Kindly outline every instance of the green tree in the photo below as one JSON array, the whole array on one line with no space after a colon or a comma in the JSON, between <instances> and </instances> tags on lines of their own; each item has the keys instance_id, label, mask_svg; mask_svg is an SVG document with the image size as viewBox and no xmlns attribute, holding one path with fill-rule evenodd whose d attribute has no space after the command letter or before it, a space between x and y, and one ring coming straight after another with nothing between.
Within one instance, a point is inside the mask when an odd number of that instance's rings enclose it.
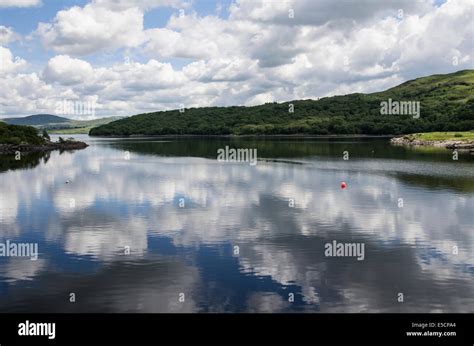
<instances>
[{"instance_id":1,"label":"green tree","mask_svg":"<svg viewBox=\"0 0 474 346\"><path fill-rule=\"evenodd\" d=\"M46 140L50 140L50 137L46 130L47 129L43 129L42 134L43 138L48 139Z\"/></svg>"}]
</instances>

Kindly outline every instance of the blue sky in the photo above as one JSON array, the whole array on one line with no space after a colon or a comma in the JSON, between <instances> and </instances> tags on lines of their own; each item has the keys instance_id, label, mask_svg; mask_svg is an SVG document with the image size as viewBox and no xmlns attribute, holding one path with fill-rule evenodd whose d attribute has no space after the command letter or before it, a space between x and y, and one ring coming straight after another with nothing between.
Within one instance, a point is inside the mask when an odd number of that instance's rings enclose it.
<instances>
[{"instance_id":1,"label":"blue sky","mask_svg":"<svg viewBox=\"0 0 474 346\"><path fill-rule=\"evenodd\" d=\"M48 0L43 0L40 6L34 6L25 8L15 7L0 8L0 25L11 27L19 34L26 36L35 31L39 22L51 22L59 11L68 9L74 6L83 7L91 1L85 0L70 0L66 1ZM46 61L54 55L54 52L44 49L38 42L34 41L28 43L22 42L15 42L10 45L14 49L16 54L26 59L31 63L34 64L33 69ZM185 12L190 11L195 12L201 16L214 15L224 18L228 16L228 12L226 11L232 0L222 0L218 1L204 0L200 1L191 2L184 8ZM164 27L171 16L179 14L179 8L167 7L158 7L144 13L144 28L149 29L157 27ZM104 57L98 57L93 55L88 58L94 61L103 61L111 58L109 53ZM124 59L119 54L115 54L111 59ZM175 61L171 60L179 66L184 63L179 59ZM223 9L219 14L216 10L220 3ZM142 60L139 56L136 59Z\"/></svg>"},{"instance_id":2,"label":"blue sky","mask_svg":"<svg viewBox=\"0 0 474 346\"><path fill-rule=\"evenodd\" d=\"M28 115L38 113L54 113L59 101L93 102L98 110L94 115L70 114L76 118L134 114L149 111L177 108L183 104L187 107L208 106L250 105L359 92L371 92L386 89L410 79L435 73L446 73L473 67L473 6L470 0L430 1L397 0L392 2L333 0L219 0L74 0L64 1L42 0L0 0L0 80L4 85L0 94L0 117Z\"/></svg>"}]
</instances>

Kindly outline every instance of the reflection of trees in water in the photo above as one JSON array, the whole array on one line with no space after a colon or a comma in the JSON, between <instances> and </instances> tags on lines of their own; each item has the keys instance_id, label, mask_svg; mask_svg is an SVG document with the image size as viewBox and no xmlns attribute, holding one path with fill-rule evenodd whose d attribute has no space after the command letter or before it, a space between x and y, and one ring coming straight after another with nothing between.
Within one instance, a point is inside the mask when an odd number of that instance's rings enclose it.
<instances>
[{"instance_id":1,"label":"reflection of trees in water","mask_svg":"<svg viewBox=\"0 0 474 346\"><path fill-rule=\"evenodd\" d=\"M21 154L21 160L16 160L16 155L0 155L0 172L12 170L25 169L31 169L37 166L42 162L45 164L49 161L50 157L50 152L34 152L36 153Z\"/></svg>"},{"instance_id":2,"label":"reflection of trees in water","mask_svg":"<svg viewBox=\"0 0 474 346\"><path fill-rule=\"evenodd\" d=\"M372 138L253 138L210 138L162 138L119 141L111 142L109 145L117 149L146 155L192 157L217 158L217 150L229 146L229 148L242 148L257 149L259 158L298 158L315 156L328 157L342 157L344 151L348 151L350 159L374 158L410 160L440 162L452 162L452 152L442 148L415 148L391 145L387 139ZM474 162L474 157L460 152L464 161Z\"/></svg>"},{"instance_id":3,"label":"reflection of trees in water","mask_svg":"<svg viewBox=\"0 0 474 346\"><path fill-rule=\"evenodd\" d=\"M474 193L474 180L467 177L463 177L462 179L458 177L453 177L435 176L415 174L406 174L398 173L393 175L398 179L407 184L432 189L446 189L453 190L457 192L468 193Z\"/></svg>"},{"instance_id":4,"label":"reflection of trees in water","mask_svg":"<svg viewBox=\"0 0 474 346\"><path fill-rule=\"evenodd\" d=\"M348 151L350 159L347 164L349 169L351 160L364 159L374 159L374 163L379 159L391 159L410 162L415 164L419 162L432 162L453 163L451 151L441 148L425 148L394 146L389 143L387 139L373 138L330 138L320 139L300 138L296 139L282 138L255 139L249 138L183 138L177 139L173 138L165 139L161 138L152 140L148 139L112 142L110 145L119 150L146 155L152 155L170 157L200 157L212 159L217 159L217 150L229 146L229 148L257 148L258 158L268 161L291 163L300 163L297 158L316 157L333 159L338 158L342 160L344 151ZM402 172L393 173L392 176L407 184L433 189L447 189L459 192L469 193L474 192L474 180L468 177L431 175ZM474 156L460 152L463 162L474 162ZM294 162L285 159L296 158ZM394 168L399 167L395 163Z\"/></svg>"}]
</instances>

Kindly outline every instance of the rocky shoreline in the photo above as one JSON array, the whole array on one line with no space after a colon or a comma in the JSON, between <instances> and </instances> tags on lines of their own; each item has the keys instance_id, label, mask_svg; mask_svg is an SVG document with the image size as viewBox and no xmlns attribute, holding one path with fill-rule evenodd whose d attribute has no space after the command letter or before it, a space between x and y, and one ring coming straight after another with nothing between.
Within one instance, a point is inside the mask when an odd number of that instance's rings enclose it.
<instances>
[{"instance_id":1,"label":"rocky shoreline","mask_svg":"<svg viewBox=\"0 0 474 346\"><path fill-rule=\"evenodd\" d=\"M437 140L429 141L417 139L409 136L403 136L401 137L395 137L390 140L391 144L398 145L421 146L426 146L441 147L441 148L461 150L474 151L474 141L450 140Z\"/></svg>"},{"instance_id":2,"label":"rocky shoreline","mask_svg":"<svg viewBox=\"0 0 474 346\"><path fill-rule=\"evenodd\" d=\"M21 144L17 145L13 144L0 144L0 155L5 155L14 154L18 152L23 153L42 152L46 152L56 150L77 150L87 148L88 144L78 141L66 141L61 143L59 142L49 142L45 144L41 145Z\"/></svg>"}]
</instances>

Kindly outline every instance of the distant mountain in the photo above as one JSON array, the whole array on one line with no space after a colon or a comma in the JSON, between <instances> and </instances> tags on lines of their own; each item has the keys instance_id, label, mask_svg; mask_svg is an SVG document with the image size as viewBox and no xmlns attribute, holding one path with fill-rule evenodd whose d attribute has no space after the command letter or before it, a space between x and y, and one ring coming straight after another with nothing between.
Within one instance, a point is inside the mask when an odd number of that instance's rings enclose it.
<instances>
[{"instance_id":1,"label":"distant mountain","mask_svg":"<svg viewBox=\"0 0 474 346\"><path fill-rule=\"evenodd\" d=\"M86 134L94 127L100 126L124 118L116 116L114 117L108 117L82 121L78 120L71 120L67 123L56 124L52 124L44 125L39 128L46 129L49 133L64 134Z\"/></svg>"},{"instance_id":2,"label":"distant mountain","mask_svg":"<svg viewBox=\"0 0 474 346\"><path fill-rule=\"evenodd\" d=\"M205 135L225 135L230 134L243 135L312 134L318 135L337 134L369 134L373 135L439 131L465 131L474 129L474 70L462 70L454 73L428 76L409 81L385 91L368 94L357 93L341 96L326 97L318 100L298 100L281 103L271 103L250 107L239 106L194 108L186 109L182 113L178 110L157 112L137 115L94 128L90 131L90 135L104 136L153 135L180 135L184 134Z\"/></svg>"},{"instance_id":3,"label":"distant mountain","mask_svg":"<svg viewBox=\"0 0 474 346\"><path fill-rule=\"evenodd\" d=\"M29 116L18 118L8 118L2 119L5 123L13 125L28 125L33 126L38 125L57 124L70 122L70 119L49 114L37 114Z\"/></svg>"},{"instance_id":4,"label":"distant mountain","mask_svg":"<svg viewBox=\"0 0 474 346\"><path fill-rule=\"evenodd\" d=\"M78 134L82 133L87 134L91 128L109 123L116 120L122 119L124 117L108 117L91 120L87 120L83 121L79 120L74 120L50 114L39 114L18 118L10 118L0 119L2 121L11 125L22 125L33 126L42 130L44 129L51 133L66 134Z\"/></svg>"}]
</instances>

